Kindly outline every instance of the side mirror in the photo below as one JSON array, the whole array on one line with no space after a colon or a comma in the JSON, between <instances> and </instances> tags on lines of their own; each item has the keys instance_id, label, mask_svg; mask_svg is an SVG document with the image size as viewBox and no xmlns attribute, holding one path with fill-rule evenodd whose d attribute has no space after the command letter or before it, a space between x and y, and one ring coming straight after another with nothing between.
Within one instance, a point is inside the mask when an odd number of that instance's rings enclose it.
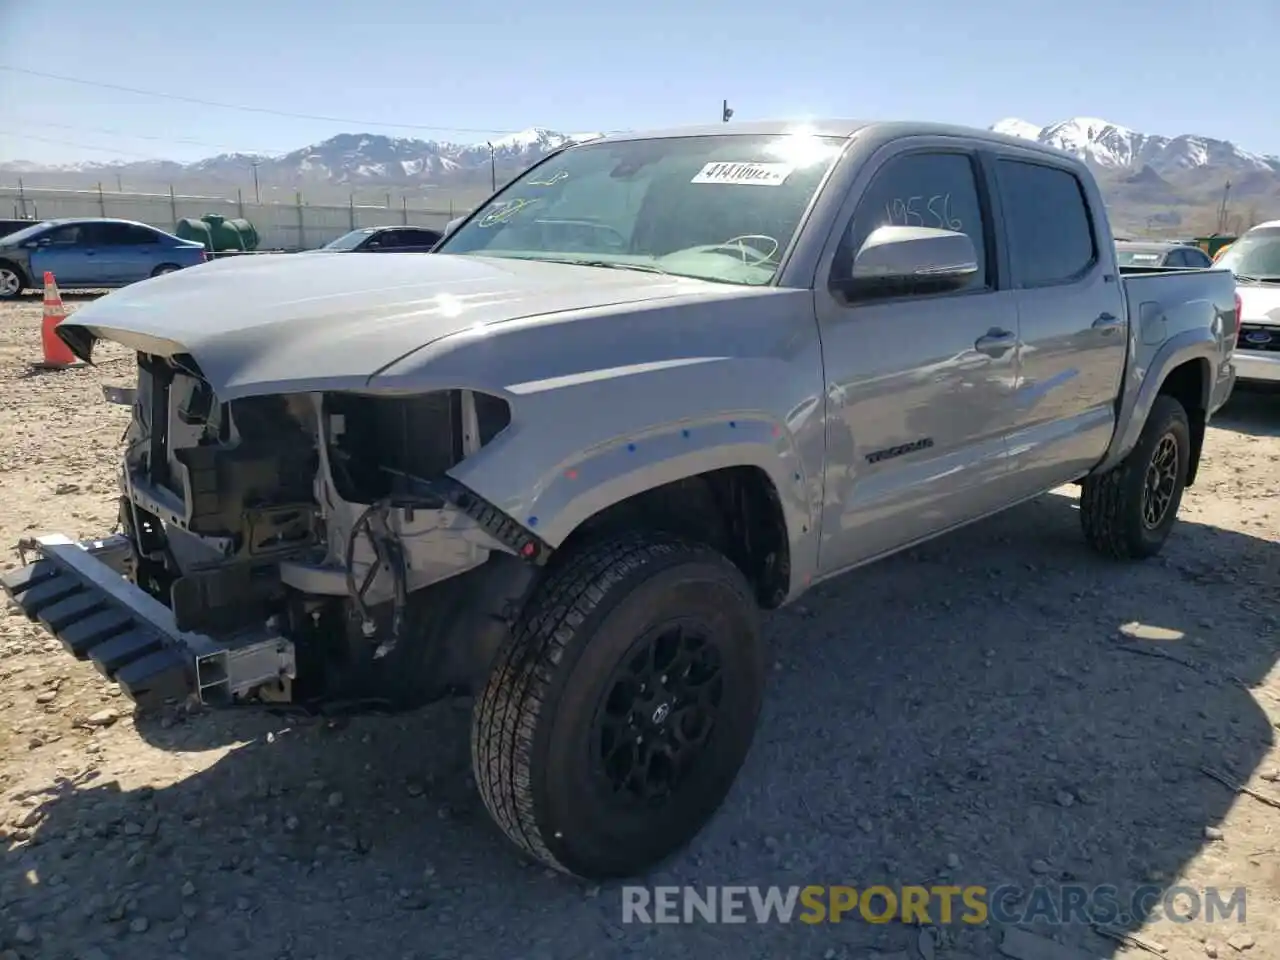
<instances>
[{"instance_id":1,"label":"side mirror","mask_svg":"<svg viewBox=\"0 0 1280 960\"><path fill-rule=\"evenodd\" d=\"M454 230L465 218L465 216L455 218L449 221L445 227L443 235L446 237L450 235Z\"/></svg>"},{"instance_id":2,"label":"side mirror","mask_svg":"<svg viewBox=\"0 0 1280 960\"><path fill-rule=\"evenodd\" d=\"M859 296L887 295L897 293L935 293L961 289L979 272L977 252L972 241L965 233L926 227L902 226L882 226L873 231L853 257L849 276L839 279L849 293Z\"/></svg>"}]
</instances>

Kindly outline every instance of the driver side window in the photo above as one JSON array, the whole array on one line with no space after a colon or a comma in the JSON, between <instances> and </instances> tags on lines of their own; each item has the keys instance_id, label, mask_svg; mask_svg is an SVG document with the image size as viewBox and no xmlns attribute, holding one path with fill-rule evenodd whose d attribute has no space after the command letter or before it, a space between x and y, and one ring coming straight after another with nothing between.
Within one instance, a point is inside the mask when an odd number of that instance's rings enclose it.
<instances>
[{"instance_id":1,"label":"driver side window","mask_svg":"<svg viewBox=\"0 0 1280 960\"><path fill-rule=\"evenodd\" d=\"M973 161L967 154L938 152L907 154L892 159L877 172L864 192L839 244L833 269L833 276L849 276L853 258L873 231L882 226L919 226L950 230L967 234L975 247L979 269L964 290L988 287L986 242L982 203L978 192Z\"/></svg>"}]
</instances>

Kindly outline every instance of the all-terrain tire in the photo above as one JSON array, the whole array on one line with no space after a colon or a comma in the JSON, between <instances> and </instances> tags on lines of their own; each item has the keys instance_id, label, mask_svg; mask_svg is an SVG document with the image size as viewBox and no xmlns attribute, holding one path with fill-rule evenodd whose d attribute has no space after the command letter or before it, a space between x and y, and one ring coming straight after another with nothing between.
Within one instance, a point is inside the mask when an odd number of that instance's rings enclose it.
<instances>
[{"instance_id":1,"label":"all-terrain tire","mask_svg":"<svg viewBox=\"0 0 1280 960\"><path fill-rule=\"evenodd\" d=\"M693 840L723 803L749 751L759 714L766 672L759 614L749 583L732 563L711 548L660 534L631 534L586 546L548 574L495 659L485 687L475 704L470 735L474 774L483 802L499 827L526 854L561 872L597 880L634 876L667 859ZM720 706L698 753L684 766L689 772L662 804L650 805L626 798L627 786L605 783L615 758L641 756L627 733L612 753L600 746L619 715L617 678L653 656L676 627L707 638L700 657L718 664ZM623 697L626 717L647 717L656 724L691 715L688 700L674 694L653 708L655 690L661 698L695 671L680 666L651 687L647 706ZM673 736L672 731L645 727L659 738Z\"/></svg>"},{"instance_id":2,"label":"all-terrain tire","mask_svg":"<svg viewBox=\"0 0 1280 960\"><path fill-rule=\"evenodd\" d=\"M1188 418L1183 406L1171 396L1159 395L1155 401L1136 445L1122 462L1106 473L1085 477L1080 498L1080 516L1083 531L1088 544L1102 554L1117 559L1146 559L1159 553L1175 522L1188 473L1191 447ZM1143 513L1151 506L1154 491L1148 488L1153 469L1158 470L1172 451L1176 453L1168 488L1161 491L1158 502L1166 503L1156 522Z\"/></svg>"}]
</instances>

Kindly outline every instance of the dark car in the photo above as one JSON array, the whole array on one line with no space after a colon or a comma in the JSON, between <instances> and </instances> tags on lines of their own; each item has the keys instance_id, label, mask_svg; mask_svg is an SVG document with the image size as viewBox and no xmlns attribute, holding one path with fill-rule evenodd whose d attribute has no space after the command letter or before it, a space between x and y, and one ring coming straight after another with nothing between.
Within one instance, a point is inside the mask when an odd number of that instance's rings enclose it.
<instances>
[{"instance_id":1,"label":"dark car","mask_svg":"<svg viewBox=\"0 0 1280 960\"><path fill-rule=\"evenodd\" d=\"M0 238L32 226L40 222L34 219L17 219L8 218L4 219L0 219Z\"/></svg>"},{"instance_id":2,"label":"dark car","mask_svg":"<svg viewBox=\"0 0 1280 960\"><path fill-rule=\"evenodd\" d=\"M206 257L203 245L182 239L143 223L105 218L80 218L76 219L55 219L31 224L0 239L0 299L17 297L23 290L40 286L45 272L53 273L58 286L64 290L114 288L205 262Z\"/></svg>"},{"instance_id":3,"label":"dark car","mask_svg":"<svg viewBox=\"0 0 1280 960\"><path fill-rule=\"evenodd\" d=\"M443 235L443 231L417 226L386 226L361 228L350 231L320 248L325 251L348 252L429 252L438 244Z\"/></svg>"},{"instance_id":4,"label":"dark car","mask_svg":"<svg viewBox=\"0 0 1280 960\"><path fill-rule=\"evenodd\" d=\"M1212 260L1206 253L1197 247L1174 241L1145 241L1117 240L1116 245L1118 266L1125 268L1202 269L1212 267Z\"/></svg>"}]
</instances>

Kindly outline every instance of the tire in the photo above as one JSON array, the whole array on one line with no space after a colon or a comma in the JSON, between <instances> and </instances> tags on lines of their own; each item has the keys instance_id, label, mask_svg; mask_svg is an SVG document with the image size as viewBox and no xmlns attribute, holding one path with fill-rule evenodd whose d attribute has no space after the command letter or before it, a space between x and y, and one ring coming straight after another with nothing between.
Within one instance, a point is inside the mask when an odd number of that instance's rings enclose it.
<instances>
[{"instance_id":1,"label":"tire","mask_svg":"<svg viewBox=\"0 0 1280 960\"><path fill-rule=\"evenodd\" d=\"M586 879L602 880L639 875L684 848L703 828L724 801L750 748L763 699L765 651L752 589L737 568L712 549L665 536L631 534L588 546L546 577L497 656L473 714L471 744L475 781L491 817L520 850L554 869ZM625 778L628 762L655 745L675 743L678 729L696 744L666 794L648 803L635 797L641 780ZM667 678L676 661L666 659L672 631L679 626L704 645L684 661L683 678L704 682L683 692ZM642 662L659 666L653 673L677 691L627 697L643 689L632 672ZM695 704L698 690L718 705L711 723ZM659 754L647 767L659 773L676 770ZM631 735L646 739L640 748L632 746Z\"/></svg>"},{"instance_id":2,"label":"tire","mask_svg":"<svg viewBox=\"0 0 1280 960\"><path fill-rule=\"evenodd\" d=\"M1156 398L1136 446L1120 464L1106 473L1084 478L1080 500L1081 525L1087 542L1101 554L1118 559L1146 559L1159 553L1175 522L1185 486L1190 460L1190 430L1185 408L1171 396L1161 395Z\"/></svg>"},{"instance_id":3,"label":"tire","mask_svg":"<svg viewBox=\"0 0 1280 960\"><path fill-rule=\"evenodd\" d=\"M182 268L176 264L165 263L160 265L153 269L150 275L153 278L177 271Z\"/></svg>"},{"instance_id":4,"label":"tire","mask_svg":"<svg viewBox=\"0 0 1280 960\"><path fill-rule=\"evenodd\" d=\"M28 281L19 268L6 261L0 261L0 300L16 298L28 287Z\"/></svg>"}]
</instances>

